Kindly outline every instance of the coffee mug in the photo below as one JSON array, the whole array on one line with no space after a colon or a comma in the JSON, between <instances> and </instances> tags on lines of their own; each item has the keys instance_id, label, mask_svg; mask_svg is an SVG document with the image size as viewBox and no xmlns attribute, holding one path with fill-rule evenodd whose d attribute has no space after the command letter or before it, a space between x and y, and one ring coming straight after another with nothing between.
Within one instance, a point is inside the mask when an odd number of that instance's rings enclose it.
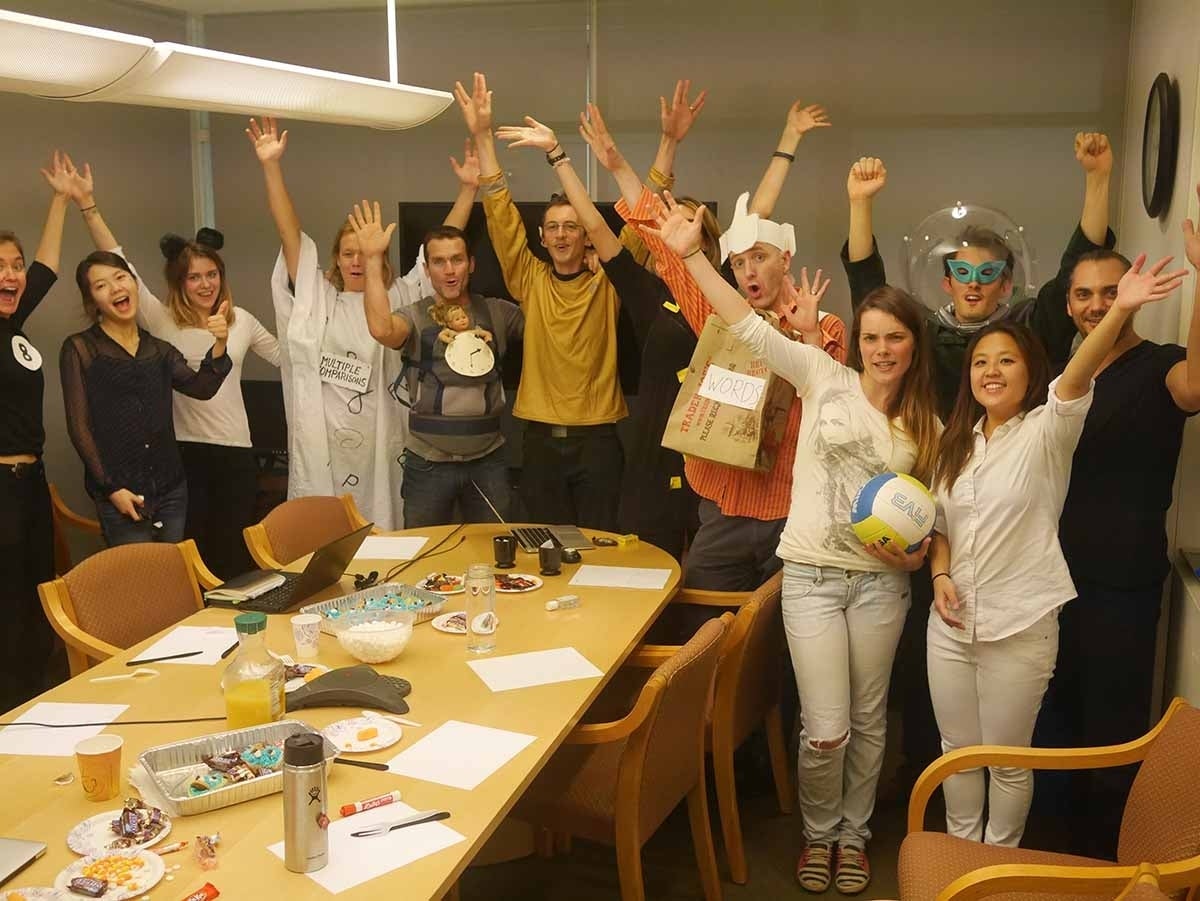
<instances>
[{"instance_id":1,"label":"coffee mug","mask_svg":"<svg viewBox=\"0 0 1200 901\"><path fill-rule=\"evenodd\" d=\"M493 538L493 544L496 563L496 567L505 569L514 567L516 554L517 542L515 537L511 535L498 535Z\"/></svg>"},{"instance_id":2,"label":"coffee mug","mask_svg":"<svg viewBox=\"0 0 1200 901\"><path fill-rule=\"evenodd\" d=\"M548 576L559 575L561 571L561 549L556 545L547 546L542 544L539 548L540 575Z\"/></svg>"},{"instance_id":3,"label":"coffee mug","mask_svg":"<svg viewBox=\"0 0 1200 901\"><path fill-rule=\"evenodd\" d=\"M74 748L80 775L80 783L86 797L92 801L106 801L119 796L121 784L121 758L123 739L118 735L102 734L80 741Z\"/></svg>"}]
</instances>

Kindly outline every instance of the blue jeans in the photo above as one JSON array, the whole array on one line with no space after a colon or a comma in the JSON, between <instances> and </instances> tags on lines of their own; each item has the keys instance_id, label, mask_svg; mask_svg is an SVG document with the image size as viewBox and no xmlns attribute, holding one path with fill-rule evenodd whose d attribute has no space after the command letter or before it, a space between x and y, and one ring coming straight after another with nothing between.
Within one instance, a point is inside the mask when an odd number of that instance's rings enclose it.
<instances>
[{"instance_id":1,"label":"blue jeans","mask_svg":"<svg viewBox=\"0 0 1200 901\"><path fill-rule=\"evenodd\" d=\"M909 575L901 571L867 572L783 562L782 616L800 699L802 723L798 770L799 796L807 841L835 841L863 848L870 837L869 825L885 746L887 693L895 653L910 602Z\"/></svg>"},{"instance_id":2,"label":"blue jeans","mask_svg":"<svg viewBox=\"0 0 1200 901\"><path fill-rule=\"evenodd\" d=\"M504 447L500 447L481 458L468 461L437 462L426 459L409 450L404 452L402 494L404 501L404 524L406 529L453 523L456 502L461 512L463 521L470 523L494 523L498 518L472 482L480 488L502 518L508 519L510 515L511 490L509 485Z\"/></svg>"},{"instance_id":3,"label":"blue jeans","mask_svg":"<svg viewBox=\"0 0 1200 901\"><path fill-rule=\"evenodd\" d=\"M178 543L184 539L187 508L187 482L181 482L178 486L157 498L147 493L145 506L141 510L141 521L135 521L119 512L107 497L95 499L98 517L106 544L111 547L119 545L144 542L161 542Z\"/></svg>"}]
</instances>

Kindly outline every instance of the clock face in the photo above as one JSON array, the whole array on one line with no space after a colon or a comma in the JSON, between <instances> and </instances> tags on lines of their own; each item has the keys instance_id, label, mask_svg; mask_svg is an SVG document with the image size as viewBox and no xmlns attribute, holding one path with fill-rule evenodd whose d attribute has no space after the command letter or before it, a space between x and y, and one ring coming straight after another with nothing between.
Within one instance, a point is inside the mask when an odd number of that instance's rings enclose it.
<instances>
[{"instance_id":1,"label":"clock face","mask_svg":"<svg viewBox=\"0 0 1200 901\"><path fill-rule=\"evenodd\" d=\"M463 332L456 335L445 351L445 359L450 368L460 375L472 377L486 375L492 371L495 361L494 354L489 344L472 332Z\"/></svg>"}]
</instances>

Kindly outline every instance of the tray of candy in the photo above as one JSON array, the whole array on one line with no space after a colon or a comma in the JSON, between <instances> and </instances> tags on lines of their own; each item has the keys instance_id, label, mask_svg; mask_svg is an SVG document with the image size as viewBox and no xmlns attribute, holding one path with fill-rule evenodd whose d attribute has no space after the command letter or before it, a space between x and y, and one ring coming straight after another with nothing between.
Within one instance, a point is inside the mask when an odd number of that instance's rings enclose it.
<instances>
[{"instance_id":1,"label":"tray of candy","mask_svg":"<svg viewBox=\"0 0 1200 901\"><path fill-rule=\"evenodd\" d=\"M273 723L213 734L189 740L149 748L140 755L139 760L162 794L176 806L179 815L186 816L210 811L268 795L282 790L282 762L252 778L215 787L198 794L188 791L192 783L213 771L205 759L243 750L258 745L273 745L282 748L284 740L294 734L320 731L305 723L297 720L283 720ZM337 754L337 748L326 738L324 742L324 754L327 765Z\"/></svg>"},{"instance_id":2,"label":"tray of candy","mask_svg":"<svg viewBox=\"0 0 1200 901\"><path fill-rule=\"evenodd\" d=\"M301 607L300 612L322 615L321 631L327 634L333 634L331 620L348 611L359 609L386 609L392 607L409 610L414 613L414 624L430 620L442 612L447 600L441 595L406 584L387 582L351 594Z\"/></svg>"}]
</instances>

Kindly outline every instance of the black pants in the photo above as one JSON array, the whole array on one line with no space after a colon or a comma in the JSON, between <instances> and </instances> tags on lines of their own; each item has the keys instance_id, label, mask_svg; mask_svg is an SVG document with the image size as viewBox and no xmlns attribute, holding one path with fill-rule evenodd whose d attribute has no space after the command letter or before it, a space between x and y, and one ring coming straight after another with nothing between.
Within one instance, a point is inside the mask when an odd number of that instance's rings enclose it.
<instances>
[{"instance_id":1,"label":"black pants","mask_svg":"<svg viewBox=\"0 0 1200 901\"><path fill-rule=\"evenodd\" d=\"M615 532L624 464L624 454L614 424L582 427L558 427L529 421L525 427L520 491L530 522L549 524L569 524Z\"/></svg>"},{"instance_id":2,"label":"black pants","mask_svg":"<svg viewBox=\"0 0 1200 901\"><path fill-rule=\"evenodd\" d=\"M0 712L12 709L50 687L55 681L50 674L51 656L55 645L54 634L42 609L37 591L38 584L54 579L53 528L50 499L42 465L38 463L17 476L10 465L0 465L0 599L4 620L0 633Z\"/></svg>"},{"instance_id":3,"label":"black pants","mask_svg":"<svg viewBox=\"0 0 1200 901\"><path fill-rule=\"evenodd\" d=\"M1162 594L1162 584L1136 589L1119 589L1075 578L1078 597L1065 605L1059 614L1060 642L1056 670L1045 697L1034 743L1054 747L1088 747L1123 743L1144 735L1149 730L1158 620ZM1070 811L1073 815L1069 851L1114 860L1124 805L1138 768L1135 764L1122 767L1060 774L1038 774L1037 792L1044 793L1039 810L1052 806L1056 812Z\"/></svg>"},{"instance_id":4,"label":"black pants","mask_svg":"<svg viewBox=\"0 0 1200 901\"><path fill-rule=\"evenodd\" d=\"M178 442L188 483L188 502L185 536L195 540L202 558L210 569L220 578L228 579L255 568L244 543L243 529L253 522L257 481L252 449L194 442Z\"/></svg>"}]
</instances>

